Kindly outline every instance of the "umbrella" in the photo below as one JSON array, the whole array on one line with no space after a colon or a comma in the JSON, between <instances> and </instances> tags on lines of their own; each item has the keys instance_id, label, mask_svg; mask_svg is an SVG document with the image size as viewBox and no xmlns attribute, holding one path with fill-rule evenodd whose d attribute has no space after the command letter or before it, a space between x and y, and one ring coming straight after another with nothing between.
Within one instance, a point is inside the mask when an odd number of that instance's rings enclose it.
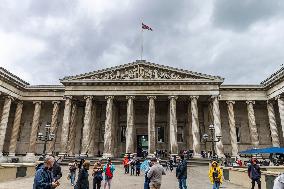
<instances>
[{"instance_id":1,"label":"umbrella","mask_svg":"<svg viewBox=\"0 0 284 189\"><path fill-rule=\"evenodd\" d=\"M273 153L284 154L284 148L276 147L268 147L270 148L265 148L257 149L255 148L239 152L241 154L269 154Z\"/></svg>"}]
</instances>

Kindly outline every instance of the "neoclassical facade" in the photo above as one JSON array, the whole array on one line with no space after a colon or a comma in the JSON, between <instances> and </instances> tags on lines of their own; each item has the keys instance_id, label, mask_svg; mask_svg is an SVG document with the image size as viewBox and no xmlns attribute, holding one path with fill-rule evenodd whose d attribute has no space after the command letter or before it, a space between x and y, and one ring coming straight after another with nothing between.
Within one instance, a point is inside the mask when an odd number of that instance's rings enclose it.
<instances>
[{"instance_id":1,"label":"neoclassical facade","mask_svg":"<svg viewBox=\"0 0 284 189\"><path fill-rule=\"evenodd\" d=\"M211 145L202 143L202 135L209 132L209 125L215 125L215 135L222 135L222 140L216 144L217 155L222 156L226 153L236 156L238 151L253 147L283 146L284 118L284 99L282 95L284 88L284 67L258 85L223 85L223 78L170 67L139 60L131 63L79 75L66 77L60 80L61 85L31 85L4 69L0 67L0 115L1 119L0 128L0 151L10 156L21 155L32 156L43 153L43 142L38 140L37 134L44 131L46 124L50 124L52 132L56 135L55 140L47 143L47 152L58 154L96 156L101 153L106 157L117 157L124 153L138 153L146 149L150 155L157 149L167 150L173 154L177 154L180 150L192 149L197 158L202 150L211 150Z\"/></svg>"}]
</instances>

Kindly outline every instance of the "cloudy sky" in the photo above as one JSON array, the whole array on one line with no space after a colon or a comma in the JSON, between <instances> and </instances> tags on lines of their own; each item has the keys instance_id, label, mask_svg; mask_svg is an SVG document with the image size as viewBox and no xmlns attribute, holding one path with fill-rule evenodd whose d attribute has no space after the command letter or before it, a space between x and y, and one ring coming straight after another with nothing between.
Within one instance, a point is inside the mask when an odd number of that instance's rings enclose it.
<instances>
[{"instance_id":1,"label":"cloudy sky","mask_svg":"<svg viewBox=\"0 0 284 189\"><path fill-rule=\"evenodd\" d=\"M153 32L144 32L144 59L156 63L224 77L226 84L258 84L268 76L280 68L284 61L284 1L264 0L209 0L205 1L197 0L155 0L149 1L141 0L22 0L0 0L0 65L32 84L59 84L59 79L65 76L74 75L112 66L132 62L140 58L141 21L153 28Z\"/></svg>"}]
</instances>

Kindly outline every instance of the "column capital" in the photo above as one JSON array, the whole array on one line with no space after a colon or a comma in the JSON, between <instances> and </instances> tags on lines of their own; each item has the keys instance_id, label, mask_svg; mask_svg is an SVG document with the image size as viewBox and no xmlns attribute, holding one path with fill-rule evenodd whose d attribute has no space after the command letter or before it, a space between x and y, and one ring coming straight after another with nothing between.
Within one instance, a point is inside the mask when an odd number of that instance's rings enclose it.
<instances>
[{"instance_id":1,"label":"column capital","mask_svg":"<svg viewBox=\"0 0 284 189\"><path fill-rule=\"evenodd\" d=\"M63 98L63 99L67 100L68 99L72 100L73 96L68 95L64 95Z\"/></svg>"},{"instance_id":2,"label":"column capital","mask_svg":"<svg viewBox=\"0 0 284 189\"><path fill-rule=\"evenodd\" d=\"M170 95L172 96L168 96L168 99L173 99L177 100L178 98L178 96L174 95Z\"/></svg>"},{"instance_id":3,"label":"column capital","mask_svg":"<svg viewBox=\"0 0 284 189\"><path fill-rule=\"evenodd\" d=\"M275 104L277 102L273 101L275 100L270 99L266 100L266 103L269 104Z\"/></svg>"},{"instance_id":4,"label":"column capital","mask_svg":"<svg viewBox=\"0 0 284 189\"><path fill-rule=\"evenodd\" d=\"M33 101L33 104L38 104L40 105L44 102L40 101Z\"/></svg>"},{"instance_id":5,"label":"column capital","mask_svg":"<svg viewBox=\"0 0 284 189\"><path fill-rule=\"evenodd\" d=\"M112 95L108 96L105 96L105 99L114 99L114 96L110 96Z\"/></svg>"},{"instance_id":6,"label":"column capital","mask_svg":"<svg viewBox=\"0 0 284 189\"><path fill-rule=\"evenodd\" d=\"M92 100L93 98L93 96L89 95L85 96L84 97L85 100L90 99Z\"/></svg>"},{"instance_id":7,"label":"column capital","mask_svg":"<svg viewBox=\"0 0 284 189\"><path fill-rule=\"evenodd\" d=\"M129 99L130 99L134 100L135 98L135 96L126 96L127 101Z\"/></svg>"},{"instance_id":8,"label":"column capital","mask_svg":"<svg viewBox=\"0 0 284 189\"><path fill-rule=\"evenodd\" d=\"M52 101L52 104L60 104L60 101Z\"/></svg>"},{"instance_id":9,"label":"column capital","mask_svg":"<svg viewBox=\"0 0 284 189\"><path fill-rule=\"evenodd\" d=\"M211 95L210 98L212 100L216 99L219 100L220 100L221 96L222 95Z\"/></svg>"},{"instance_id":10,"label":"column capital","mask_svg":"<svg viewBox=\"0 0 284 189\"><path fill-rule=\"evenodd\" d=\"M198 95L194 95L189 97L191 99L189 100L197 99L200 97Z\"/></svg>"},{"instance_id":11,"label":"column capital","mask_svg":"<svg viewBox=\"0 0 284 189\"><path fill-rule=\"evenodd\" d=\"M17 100L16 103L18 104L22 104L25 103L21 100Z\"/></svg>"},{"instance_id":12,"label":"column capital","mask_svg":"<svg viewBox=\"0 0 284 189\"><path fill-rule=\"evenodd\" d=\"M231 100L226 101L227 104L235 104L235 101Z\"/></svg>"},{"instance_id":13,"label":"column capital","mask_svg":"<svg viewBox=\"0 0 284 189\"><path fill-rule=\"evenodd\" d=\"M7 98L13 101L15 100L15 98L9 95L5 95L4 98L6 99Z\"/></svg>"},{"instance_id":14,"label":"column capital","mask_svg":"<svg viewBox=\"0 0 284 189\"><path fill-rule=\"evenodd\" d=\"M246 103L247 104L255 104L255 101L251 100L247 100Z\"/></svg>"},{"instance_id":15,"label":"column capital","mask_svg":"<svg viewBox=\"0 0 284 189\"><path fill-rule=\"evenodd\" d=\"M156 97L157 96L147 96L147 99L154 99L155 101Z\"/></svg>"},{"instance_id":16,"label":"column capital","mask_svg":"<svg viewBox=\"0 0 284 189\"><path fill-rule=\"evenodd\" d=\"M274 97L276 101L277 100L282 99L283 101L283 95L279 94L281 95L276 95L278 96Z\"/></svg>"}]
</instances>

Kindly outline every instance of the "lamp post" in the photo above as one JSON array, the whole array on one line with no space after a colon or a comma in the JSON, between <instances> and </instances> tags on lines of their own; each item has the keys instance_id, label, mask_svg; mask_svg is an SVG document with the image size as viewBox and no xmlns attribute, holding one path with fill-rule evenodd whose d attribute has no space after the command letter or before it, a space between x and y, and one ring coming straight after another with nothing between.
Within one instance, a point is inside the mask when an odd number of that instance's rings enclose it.
<instances>
[{"instance_id":1,"label":"lamp post","mask_svg":"<svg viewBox=\"0 0 284 189\"><path fill-rule=\"evenodd\" d=\"M214 125L210 125L209 128L210 134L211 134L210 139L208 134L204 134L202 138L204 139L202 140L206 143L208 142L210 143L211 141L212 149L213 157L214 159L216 155L215 150L215 143L219 142L221 140L222 136L218 135L219 136L216 136L217 139L215 139L215 128Z\"/></svg>"},{"instance_id":2,"label":"lamp post","mask_svg":"<svg viewBox=\"0 0 284 189\"><path fill-rule=\"evenodd\" d=\"M55 134L50 132L51 127L50 124L46 124L45 129L45 134L44 134L40 132L39 131L37 138L38 136L38 140L43 141L44 141L44 147L42 156L44 157L46 156L45 152L46 154L46 146L48 141L51 141L55 139Z\"/></svg>"}]
</instances>

